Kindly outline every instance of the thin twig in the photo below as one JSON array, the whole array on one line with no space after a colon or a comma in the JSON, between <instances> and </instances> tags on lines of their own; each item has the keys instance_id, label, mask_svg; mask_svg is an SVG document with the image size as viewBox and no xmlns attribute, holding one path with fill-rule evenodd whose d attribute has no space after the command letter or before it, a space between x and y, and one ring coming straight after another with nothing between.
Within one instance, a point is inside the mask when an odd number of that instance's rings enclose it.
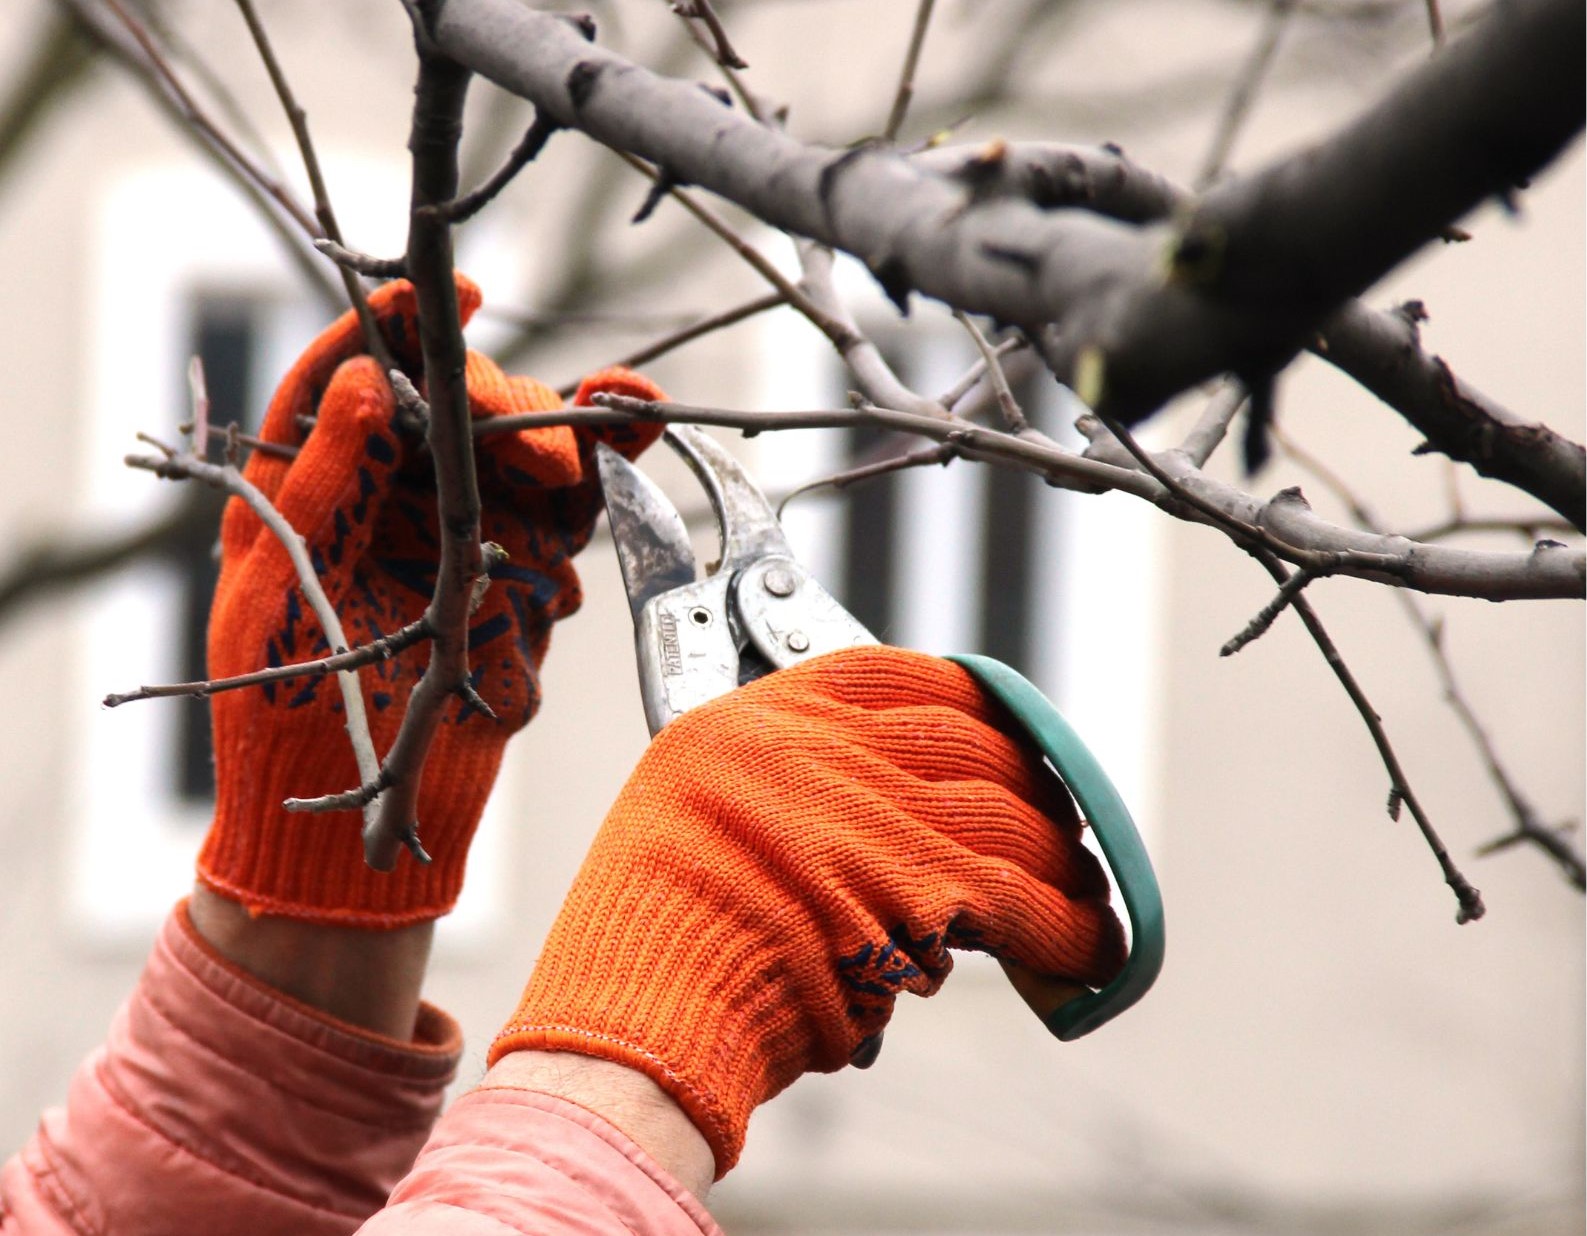
<instances>
[{"instance_id":1,"label":"thin twig","mask_svg":"<svg viewBox=\"0 0 1587 1236\"><path fill-rule=\"evenodd\" d=\"M1511 533L1529 542L1535 542L1542 538L1577 535L1577 530L1566 520L1544 516L1494 517L1457 516L1406 534L1413 541L1434 542L1464 533Z\"/></svg>"},{"instance_id":2,"label":"thin twig","mask_svg":"<svg viewBox=\"0 0 1587 1236\"><path fill-rule=\"evenodd\" d=\"M188 368L190 403L192 413L190 434L193 454L200 459L208 458L208 446L210 401L202 358L195 354L190 360Z\"/></svg>"},{"instance_id":3,"label":"thin twig","mask_svg":"<svg viewBox=\"0 0 1587 1236\"><path fill-rule=\"evenodd\" d=\"M1237 136L1249 115L1259 89L1272 65L1281 36L1295 7L1294 0L1272 0L1259 37L1227 100L1212 142L1194 183L1199 191L1210 186L1222 172Z\"/></svg>"},{"instance_id":4,"label":"thin twig","mask_svg":"<svg viewBox=\"0 0 1587 1236\"><path fill-rule=\"evenodd\" d=\"M731 94L720 96L727 103L730 97L737 99L748 115L758 123L767 123L766 109L735 68L722 60L714 43L706 33L702 33L696 23L674 6L673 11L678 16L691 42L702 52L710 58L725 82Z\"/></svg>"},{"instance_id":5,"label":"thin twig","mask_svg":"<svg viewBox=\"0 0 1587 1236\"><path fill-rule=\"evenodd\" d=\"M636 368L701 337L736 324L753 316L789 303L780 291L774 291L728 310L699 320L675 331L617 360L614 364L626 367ZM560 389L558 393L565 399L572 397L580 383L573 382Z\"/></svg>"},{"instance_id":6,"label":"thin twig","mask_svg":"<svg viewBox=\"0 0 1587 1236\"><path fill-rule=\"evenodd\" d=\"M1295 572L1283 583L1275 597L1256 614L1245 628L1220 647L1220 656L1226 657L1237 653L1247 645L1265 634L1279 615L1291 604L1302 590L1318 577L1315 573L1307 568Z\"/></svg>"},{"instance_id":7,"label":"thin twig","mask_svg":"<svg viewBox=\"0 0 1587 1236\"><path fill-rule=\"evenodd\" d=\"M203 111L182 84L144 26L117 0L102 0L135 39L147 58L149 66L171 94L191 125L202 132L234 165L252 180L266 193L310 236L320 235L320 228L314 218L279 181L270 176L242 151Z\"/></svg>"},{"instance_id":8,"label":"thin twig","mask_svg":"<svg viewBox=\"0 0 1587 1236\"><path fill-rule=\"evenodd\" d=\"M229 151L218 139L219 127L196 110L193 100L176 92L145 49L149 43L130 34L131 26L91 0L58 0L70 13L82 32L124 68L173 124L178 134L187 140L227 178L257 211L261 220L281 244L286 255L303 277L306 285L329 310L341 304L340 290L308 248L298 214L284 209L276 193L285 192L276 180L244 156L233 143ZM269 181L276 190L268 193L262 186Z\"/></svg>"},{"instance_id":9,"label":"thin twig","mask_svg":"<svg viewBox=\"0 0 1587 1236\"><path fill-rule=\"evenodd\" d=\"M310 185L318 221L324 238L342 246L344 242L308 126L306 112L297 101L262 23L259 19L251 0L235 0L290 124ZM383 370L392 368L393 361L362 287L353 271L346 265L338 263L338 271L350 304L356 314L367 351L379 361Z\"/></svg>"},{"instance_id":10,"label":"thin twig","mask_svg":"<svg viewBox=\"0 0 1587 1236\"><path fill-rule=\"evenodd\" d=\"M1180 444L1179 450L1199 468L1203 466L1225 439L1229 426L1249 400L1244 388L1237 383L1231 383L1227 388L1210 400L1196 423Z\"/></svg>"},{"instance_id":11,"label":"thin twig","mask_svg":"<svg viewBox=\"0 0 1587 1236\"><path fill-rule=\"evenodd\" d=\"M221 488L243 500L284 547L293 565L303 594L313 610L333 653L345 653L350 646L334 608L323 590L302 536L289 524L260 489L244 478L234 464L216 465L162 447L162 457L127 456L127 466L149 471L165 479L192 478ZM336 676L344 707L344 722L351 741L361 779L366 786L374 783L380 772L357 674L351 670L340 670Z\"/></svg>"},{"instance_id":12,"label":"thin twig","mask_svg":"<svg viewBox=\"0 0 1587 1236\"><path fill-rule=\"evenodd\" d=\"M994 390L998 407L1006 430L1017 437L1029 429L1028 421L1014 396L994 348L971 318L962 311L955 309L953 315L969 334L979 353Z\"/></svg>"},{"instance_id":13,"label":"thin twig","mask_svg":"<svg viewBox=\"0 0 1587 1236\"><path fill-rule=\"evenodd\" d=\"M289 811L309 813L322 813L349 810L359 810L368 816L373 809L373 805L392 784L386 767L380 767L373 779L343 792L308 799L290 798L284 800L283 806ZM428 856L424 855L420 861L428 861Z\"/></svg>"},{"instance_id":14,"label":"thin twig","mask_svg":"<svg viewBox=\"0 0 1587 1236\"><path fill-rule=\"evenodd\" d=\"M890 142L896 141L913 98L915 78L922 49L932 15L935 0L919 0L909 43L883 136L884 140Z\"/></svg>"},{"instance_id":15,"label":"thin twig","mask_svg":"<svg viewBox=\"0 0 1587 1236\"><path fill-rule=\"evenodd\" d=\"M1570 828L1547 825L1506 768L1492 739L1462 691L1447 650L1442 622L1429 616L1412 595L1397 589L1398 600L1429 651L1445 697L1482 758L1490 778L1509 808L1516 827L1509 833L1477 849L1483 856L1525 840L1538 846L1559 865L1568 880L1579 889L1587 888L1587 870L1582 857L1563 836ZM1374 530L1381 526L1375 515L1361 502L1341 477L1315 456L1281 432L1274 439L1295 463L1310 472L1340 499L1362 526Z\"/></svg>"},{"instance_id":16,"label":"thin twig","mask_svg":"<svg viewBox=\"0 0 1587 1236\"><path fill-rule=\"evenodd\" d=\"M327 238L318 238L313 243L315 249L342 268L367 277L387 280L406 277L406 264L404 258L381 258L351 249L342 244Z\"/></svg>"},{"instance_id":17,"label":"thin twig","mask_svg":"<svg viewBox=\"0 0 1587 1236\"><path fill-rule=\"evenodd\" d=\"M1300 616L1315 644L1361 715L1391 780L1390 815L1397 818L1400 803L1409 808L1458 902L1457 922L1474 921L1485 913L1480 894L1459 872L1409 783L1379 717L1304 594L1305 575L1317 573L1309 564L1298 575L1302 579L1298 585L1281 559L1264 544L1243 539L1242 544L1280 585L1279 597L1269 606L1275 618L1286 601ZM1179 498L1195 505L1205 505L1162 471L1123 425L1113 422L1107 426L1132 455Z\"/></svg>"},{"instance_id":18,"label":"thin twig","mask_svg":"<svg viewBox=\"0 0 1587 1236\"><path fill-rule=\"evenodd\" d=\"M114 708L125 703L154 698L191 697L206 698L222 692L304 677L321 678L332 673L355 670L365 665L389 659L430 635L429 618L423 616L390 635L353 649L313 660L262 669L257 671L220 679L140 687L130 692L107 695L102 702L105 708Z\"/></svg>"},{"instance_id":19,"label":"thin twig","mask_svg":"<svg viewBox=\"0 0 1587 1236\"><path fill-rule=\"evenodd\" d=\"M680 0L672 5L673 11L685 19L696 19L704 23L710 32L714 45L714 57L723 68L739 71L748 69L749 65L736 51L729 40L724 27L709 0Z\"/></svg>"},{"instance_id":20,"label":"thin twig","mask_svg":"<svg viewBox=\"0 0 1587 1236\"><path fill-rule=\"evenodd\" d=\"M730 247L833 344L871 400L939 416L945 412L912 391L899 381L873 344L860 333L838 301L830 281L831 252L820 246L797 242L805 279L799 285L788 279L768 258L736 232L728 223L689 192L674 185L665 185L665 192ZM665 183L661 173L621 150L618 157L659 184Z\"/></svg>"},{"instance_id":21,"label":"thin twig","mask_svg":"<svg viewBox=\"0 0 1587 1236\"><path fill-rule=\"evenodd\" d=\"M828 488L838 490L886 475L914 468L936 465L945 466L961 454L956 443L947 442L894 455L841 472L804 483L786 494L778 504L777 513L779 520L787 505L795 499L819 489Z\"/></svg>"},{"instance_id":22,"label":"thin twig","mask_svg":"<svg viewBox=\"0 0 1587 1236\"><path fill-rule=\"evenodd\" d=\"M1435 52L1443 48L1446 36L1445 27L1440 9L1439 0L1424 0L1427 13L1430 32Z\"/></svg>"},{"instance_id":23,"label":"thin twig","mask_svg":"<svg viewBox=\"0 0 1587 1236\"><path fill-rule=\"evenodd\" d=\"M1390 778L1389 814L1397 819L1400 804L1409 809L1458 903L1456 922L1462 924L1480 919L1486 913L1481 894L1458 869L1410 784L1388 737L1382 721L1305 596L1297 591L1291 603L1331 669L1361 716ZM1257 558L1281 586L1288 582L1289 573L1280 561L1266 551L1256 551Z\"/></svg>"},{"instance_id":24,"label":"thin twig","mask_svg":"<svg viewBox=\"0 0 1587 1236\"><path fill-rule=\"evenodd\" d=\"M954 410L987 375L988 367L986 359L980 359L968 368L955 383L935 399L936 403L950 410ZM1028 337L1018 333L998 343L992 350L994 356L1000 360L1012 353L1030 347Z\"/></svg>"},{"instance_id":25,"label":"thin twig","mask_svg":"<svg viewBox=\"0 0 1587 1236\"><path fill-rule=\"evenodd\" d=\"M509 155L502 167L476 189L449 202L429 209L441 212L450 223L458 224L471 218L500 193L528 163L534 160L561 126L538 110L533 121L518 144Z\"/></svg>"}]
</instances>

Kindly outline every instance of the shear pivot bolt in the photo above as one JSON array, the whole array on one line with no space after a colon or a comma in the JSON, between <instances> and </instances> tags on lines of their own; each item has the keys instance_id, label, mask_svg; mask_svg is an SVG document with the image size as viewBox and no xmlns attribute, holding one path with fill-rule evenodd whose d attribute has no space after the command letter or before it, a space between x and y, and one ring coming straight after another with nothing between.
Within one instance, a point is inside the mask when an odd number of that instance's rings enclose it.
<instances>
[{"instance_id":1,"label":"shear pivot bolt","mask_svg":"<svg viewBox=\"0 0 1587 1236\"><path fill-rule=\"evenodd\" d=\"M791 572L781 567L769 570L764 577L764 586L768 592L775 596L782 597L790 596L795 590L796 582Z\"/></svg>"},{"instance_id":2,"label":"shear pivot bolt","mask_svg":"<svg viewBox=\"0 0 1587 1236\"><path fill-rule=\"evenodd\" d=\"M807 652L810 646L809 638L801 631L795 631L788 635L786 642L789 649L797 653Z\"/></svg>"}]
</instances>

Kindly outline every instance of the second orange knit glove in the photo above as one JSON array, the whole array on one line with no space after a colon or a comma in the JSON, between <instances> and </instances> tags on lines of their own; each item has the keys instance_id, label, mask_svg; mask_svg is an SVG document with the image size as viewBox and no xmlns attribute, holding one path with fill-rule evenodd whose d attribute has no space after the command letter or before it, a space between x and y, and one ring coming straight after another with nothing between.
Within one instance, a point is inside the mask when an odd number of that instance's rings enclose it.
<instances>
[{"instance_id":1,"label":"second orange knit glove","mask_svg":"<svg viewBox=\"0 0 1587 1236\"><path fill-rule=\"evenodd\" d=\"M713 1148L719 1178L737 1162L751 1111L807 1071L836 1071L881 1032L901 991L932 995L951 969L950 947L985 951L1041 974L1101 987L1122 967L1126 949L1101 866L1080 843L1080 825L1067 793L1013 723L960 666L933 657L882 646L836 653L780 671L682 716L659 733L609 814L560 913L514 1017L492 1047L491 1061L517 1049L569 1051L611 1059L648 1075L678 1102Z\"/></svg>"},{"instance_id":2,"label":"second orange knit glove","mask_svg":"<svg viewBox=\"0 0 1587 1236\"><path fill-rule=\"evenodd\" d=\"M540 703L538 674L553 623L576 610L582 597L571 559L588 540L601 503L593 453L598 437L633 458L659 434L659 425L596 431L560 427L487 436L477 446L484 538L508 550L469 629L472 682L497 719L460 700L449 706L425 767L418 803L421 838L435 861L422 866L404 853L392 873L373 872L364 863L358 813L289 814L282 800L338 793L360 784L336 683L324 678L299 679L211 697L217 788L216 816L198 859L198 878L211 889L257 912L352 926L394 927L440 916L451 908L460 892L467 852L509 737L528 722ZM244 471L302 537L349 640L361 645L394 633L423 614L433 591L438 550L436 501L431 463L395 426L395 398L349 312L315 340L282 381L261 430L265 441L302 447L290 461L256 450ZM209 670L217 678L326 655L330 650L283 547L252 510L234 497L223 518L221 572L209 628ZM394 740L409 696L429 660L427 642L358 671L376 752L383 757ZM506 376L491 360L470 352L465 376L475 418L561 408L557 393L532 379ZM422 390L414 293L411 285L399 280L369 298L394 355ZM628 370L610 369L584 381L577 403L601 390L660 399L658 388ZM480 302L478 288L459 276L459 303L465 321ZM305 438L303 417L318 418Z\"/></svg>"}]
</instances>

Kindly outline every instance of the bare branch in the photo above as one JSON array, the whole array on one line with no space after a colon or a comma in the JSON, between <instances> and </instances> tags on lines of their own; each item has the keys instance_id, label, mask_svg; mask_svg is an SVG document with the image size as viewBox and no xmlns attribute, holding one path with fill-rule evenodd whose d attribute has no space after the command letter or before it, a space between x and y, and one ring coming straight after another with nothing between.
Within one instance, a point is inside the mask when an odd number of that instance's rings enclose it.
<instances>
[{"instance_id":1,"label":"bare branch","mask_svg":"<svg viewBox=\"0 0 1587 1236\"><path fill-rule=\"evenodd\" d=\"M1220 656L1231 656L1266 633L1276 619L1294 600L1301 590L1319 576L1309 568L1293 572L1281 586L1276 596L1253 617L1250 623L1220 648Z\"/></svg>"},{"instance_id":2,"label":"bare branch","mask_svg":"<svg viewBox=\"0 0 1587 1236\"><path fill-rule=\"evenodd\" d=\"M1180 451L1198 467L1203 466L1226 437L1228 427L1248 401L1245 391L1236 383L1231 383L1208 403L1201 416L1181 444Z\"/></svg>"},{"instance_id":3,"label":"bare branch","mask_svg":"<svg viewBox=\"0 0 1587 1236\"><path fill-rule=\"evenodd\" d=\"M311 221L306 229L303 221L311 218L270 175L232 143L223 140L217 125L197 107L190 95L174 88L158 66L164 63L156 49L153 59L144 49L153 44L145 30L140 40L89 0L57 0L69 9L81 29L130 73L133 79L172 122L179 135L192 142L255 207L263 223L273 233L309 288L328 309L341 304L340 291L308 246L307 238L316 232ZM142 29L134 20L131 28L135 33Z\"/></svg>"},{"instance_id":4,"label":"bare branch","mask_svg":"<svg viewBox=\"0 0 1587 1236\"><path fill-rule=\"evenodd\" d=\"M234 464L216 465L162 448L162 457L128 456L125 463L166 479L192 478L220 488L242 499L282 545L292 561L302 591L334 653L347 652L349 645L337 614L323 590L301 535L281 516L267 497L244 477ZM360 774L367 784L375 781L381 770L376 756L356 671L343 669L336 676L344 708L344 720Z\"/></svg>"},{"instance_id":5,"label":"bare branch","mask_svg":"<svg viewBox=\"0 0 1587 1236\"><path fill-rule=\"evenodd\" d=\"M717 191L769 223L858 255L899 303L915 290L1038 333L1051 322L1062 328L1041 336L1044 355L1059 376L1084 396L1075 368L1091 355L1090 394L1107 414L1137 422L1174 394L1219 373L1269 374L1306 344L1333 311L1478 203L1544 166L1581 127L1583 13L1576 0L1533 0L1515 4L1406 77L1400 88L1326 142L1255 175L1226 182L1209 193L1188 222L1132 229L1072 212L1046 212L1010 201L975 203L964 187L927 174L886 149L818 150L728 111L692 85L668 83L507 0L451 0L435 14L430 34L450 55L609 145L638 153L679 179ZM1173 255L1171 280L1160 277L1165 248ZM1306 247L1287 243L1299 231L1309 236Z\"/></svg>"},{"instance_id":6,"label":"bare branch","mask_svg":"<svg viewBox=\"0 0 1587 1236\"><path fill-rule=\"evenodd\" d=\"M672 6L674 12L686 19L700 20L707 27L714 42L716 60L726 69L741 71L750 68L729 42L724 26L709 0L677 0Z\"/></svg>"},{"instance_id":7,"label":"bare branch","mask_svg":"<svg viewBox=\"0 0 1587 1236\"><path fill-rule=\"evenodd\" d=\"M537 112L534 120L501 168L477 189L439 207L427 208L441 211L452 224L464 222L475 215L504 189L525 166L536 158L560 126L546 120Z\"/></svg>"},{"instance_id":8,"label":"bare branch","mask_svg":"<svg viewBox=\"0 0 1587 1236\"><path fill-rule=\"evenodd\" d=\"M615 364L627 367L636 368L699 338L736 324L753 316L789 303L780 291L775 291L716 314L699 320L620 358ZM557 392L565 399L573 396L578 386L577 382L566 385Z\"/></svg>"},{"instance_id":9,"label":"bare branch","mask_svg":"<svg viewBox=\"0 0 1587 1236\"><path fill-rule=\"evenodd\" d=\"M909 43L887 122L882 137L889 142L896 141L914 95L914 82L922 49L932 16L934 0L918 0L916 12Z\"/></svg>"},{"instance_id":10,"label":"bare branch","mask_svg":"<svg viewBox=\"0 0 1587 1236\"><path fill-rule=\"evenodd\" d=\"M319 238L313 242L314 248L342 268L367 277L387 280L406 277L406 262L404 258L380 258L347 248L342 244L327 238Z\"/></svg>"},{"instance_id":11,"label":"bare branch","mask_svg":"<svg viewBox=\"0 0 1587 1236\"><path fill-rule=\"evenodd\" d=\"M1575 887L1587 890L1587 872L1582 857L1564 836L1574 826L1549 826L1512 778L1489 734L1465 696L1448 655L1443 623L1427 615L1414 597L1401 591L1397 596L1414 628L1418 631L1430 653L1446 699L1478 751L1490 777L1511 812L1515 827L1511 832L1479 849L1479 854L1489 854L1523 841L1539 846L1556 863ZM1290 458L1315 476L1349 508L1353 517L1365 527L1376 529L1380 523L1338 475L1287 436L1277 434L1277 441Z\"/></svg>"},{"instance_id":12,"label":"bare branch","mask_svg":"<svg viewBox=\"0 0 1587 1236\"><path fill-rule=\"evenodd\" d=\"M946 409L913 391L899 378L873 341L864 334L837 292L832 273L833 253L829 248L806 241L795 241L802 272L801 288L814 315L805 313L835 347L861 391L872 402L928 416L944 416Z\"/></svg>"},{"instance_id":13,"label":"bare branch","mask_svg":"<svg viewBox=\"0 0 1587 1236\"><path fill-rule=\"evenodd\" d=\"M969 334L978 351L992 386L1005 429L1016 437L1029 429L1028 421L1014 396L995 350L976 324L964 312L955 310L954 316Z\"/></svg>"},{"instance_id":14,"label":"bare branch","mask_svg":"<svg viewBox=\"0 0 1587 1236\"><path fill-rule=\"evenodd\" d=\"M1417 324L1427 316L1420 302L1410 302L1391 311L1375 310L1358 300L1348 302L1324 322L1308 346L1314 354L1343 371L1399 413L1438 450L1488 476L1532 494L1582 530L1587 501L1587 452L1540 422L1519 416L1453 373L1446 361L1422 351ZM1191 194L1113 151L1034 142L999 147L993 160L960 150L933 151L916 156L912 162L969 185L979 201L1006 195L1049 208L1076 205L1128 223L1166 219L1191 209Z\"/></svg>"},{"instance_id":15,"label":"bare branch","mask_svg":"<svg viewBox=\"0 0 1587 1236\"><path fill-rule=\"evenodd\" d=\"M324 238L342 246L344 240L330 198L308 126L306 113L297 101L251 0L235 0L291 126L310 185L321 233ZM358 319L366 350L380 362L382 369L392 368L392 357L356 276L349 266L338 263L338 269L348 300Z\"/></svg>"},{"instance_id":16,"label":"bare branch","mask_svg":"<svg viewBox=\"0 0 1587 1236\"><path fill-rule=\"evenodd\" d=\"M953 385L936 398L935 402L950 410L956 408L988 375L988 363L984 358L974 363ZM1004 339L992 349L994 356L1000 361L1011 353L1031 347L1029 341L1025 336L1016 334Z\"/></svg>"},{"instance_id":17,"label":"bare branch","mask_svg":"<svg viewBox=\"0 0 1587 1236\"><path fill-rule=\"evenodd\" d=\"M1173 516L1223 526L1246 525L1266 533L1281 558L1286 549L1324 570L1426 592L1500 599L1579 597L1587 593L1587 557L1562 545L1543 543L1522 554L1421 545L1400 536L1371 534L1334 525L1318 517L1297 490L1286 490L1264 503L1200 471L1183 453L1171 450L1152 457L1154 464L1184 492L1192 493L1209 511L1187 504L1147 471L1092 459L1068 451L1034 431L1018 438L950 415L930 416L863 403L858 409L767 412L732 410L600 395L595 406L488 419L474 423L475 436L561 424L622 424L636 419L721 425L753 433L790 429L845 427L861 422L955 444L965 457L1033 471L1054 486L1090 492L1118 489L1153 503Z\"/></svg>"},{"instance_id":18,"label":"bare branch","mask_svg":"<svg viewBox=\"0 0 1587 1236\"><path fill-rule=\"evenodd\" d=\"M356 670L364 665L387 660L430 635L429 618L422 617L384 638L350 650L309 661L272 667L228 678L152 686L142 686L131 692L107 695L102 702L105 708L114 708L125 703L154 698L188 697L207 698L217 693L303 677L320 678L333 673Z\"/></svg>"},{"instance_id":19,"label":"bare branch","mask_svg":"<svg viewBox=\"0 0 1587 1236\"><path fill-rule=\"evenodd\" d=\"M199 106L174 72L145 27L125 7L120 0L103 0L138 45L152 70L180 107L184 120L224 154L227 159L266 193L311 237L320 234L320 229L314 218L279 181L267 174L224 133Z\"/></svg>"},{"instance_id":20,"label":"bare branch","mask_svg":"<svg viewBox=\"0 0 1587 1236\"><path fill-rule=\"evenodd\" d=\"M406 265L417 294L428 411L427 441L435 466L440 546L435 588L427 613L432 629L431 661L411 695L399 730L381 770L384 786L364 833L365 859L375 870L390 870L404 846L421 862L429 860L418 840L417 802L422 769L445 707L468 683L467 624L477 579L487 570L480 538L481 505L469 426L471 415L465 380L465 352L457 300L450 226L444 211L424 209L453 201L458 191L458 150L463 106L471 73L450 61L429 51L421 35L411 136L413 183Z\"/></svg>"},{"instance_id":21,"label":"bare branch","mask_svg":"<svg viewBox=\"0 0 1587 1236\"><path fill-rule=\"evenodd\" d=\"M1258 92L1274 60L1281 36L1295 8L1295 0L1271 0L1259 37L1227 100L1212 142L1194 182L1198 190L1205 189L1216 181L1223 171L1235 140L1250 113Z\"/></svg>"},{"instance_id":22,"label":"bare branch","mask_svg":"<svg viewBox=\"0 0 1587 1236\"><path fill-rule=\"evenodd\" d=\"M937 445L896 454L800 485L786 494L778 504L777 513L780 519L787 505L795 499L820 489L829 488L838 490L896 472L933 465L945 466L960 455L957 445L950 441Z\"/></svg>"},{"instance_id":23,"label":"bare branch","mask_svg":"<svg viewBox=\"0 0 1587 1236\"><path fill-rule=\"evenodd\" d=\"M1444 24L1440 8L1439 0L1425 0L1430 32L1435 51L1442 48L1446 37Z\"/></svg>"},{"instance_id":24,"label":"bare branch","mask_svg":"<svg viewBox=\"0 0 1587 1236\"><path fill-rule=\"evenodd\" d=\"M1459 870L1408 781L1379 716L1304 595L1296 590L1290 602L1362 718L1391 780L1389 814L1397 819L1400 804L1410 810L1458 903L1456 922L1462 924L1482 918L1486 910L1479 892ZM1288 581L1288 571L1269 555L1260 553L1256 556L1282 588Z\"/></svg>"}]
</instances>

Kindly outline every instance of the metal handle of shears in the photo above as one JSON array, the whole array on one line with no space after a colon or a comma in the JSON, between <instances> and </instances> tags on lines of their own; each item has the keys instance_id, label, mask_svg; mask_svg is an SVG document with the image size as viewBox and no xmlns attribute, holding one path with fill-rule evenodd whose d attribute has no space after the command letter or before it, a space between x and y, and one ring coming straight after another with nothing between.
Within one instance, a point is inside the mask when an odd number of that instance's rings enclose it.
<instances>
[{"instance_id":1,"label":"metal handle of shears","mask_svg":"<svg viewBox=\"0 0 1587 1236\"><path fill-rule=\"evenodd\" d=\"M1131 948L1124 969L1104 989L1064 998L1055 1008L1047 1008L1039 990L1015 973L1009 975L1018 991L1056 1037L1067 1042L1092 1032L1139 1001L1154 983L1162 967L1165 944L1162 899L1155 873L1129 811L1104 770L1060 713L1034 685L1006 665L989 657L964 654L948 657L968 670L984 688L1006 705L1054 767L1090 825L1117 884L1130 922Z\"/></svg>"}]
</instances>

